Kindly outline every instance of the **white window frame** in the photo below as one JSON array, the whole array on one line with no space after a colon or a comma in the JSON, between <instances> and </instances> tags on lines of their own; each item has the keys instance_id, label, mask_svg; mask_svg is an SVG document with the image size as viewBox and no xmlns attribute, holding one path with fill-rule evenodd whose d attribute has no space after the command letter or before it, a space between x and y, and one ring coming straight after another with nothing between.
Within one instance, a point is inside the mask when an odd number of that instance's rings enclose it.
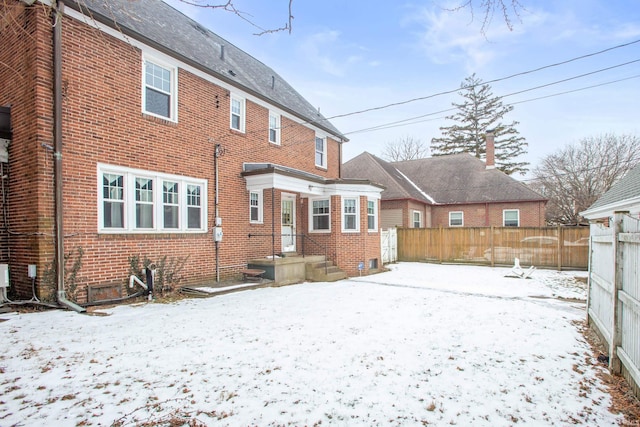
<instances>
[{"instance_id":1,"label":"white window frame","mask_svg":"<svg viewBox=\"0 0 640 427\"><path fill-rule=\"evenodd\" d=\"M347 197L343 196L341 204L342 206L342 211L341 215L342 219L342 231L347 233L352 232L356 233L360 231L360 220L359 197ZM347 217L354 217L354 228L347 228ZM353 212L347 212L347 201L354 201Z\"/></svg>"},{"instance_id":2,"label":"white window frame","mask_svg":"<svg viewBox=\"0 0 640 427\"><path fill-rule=\"evenodd\" d=\"M203 179L181 176L104 164L97 164L98 212L98 232L108 234L163 233L207 233L207 181ZM152 179L153 228L136 228L136 178ZM164 228L164 222L163 181L178 182L179 207L178 214L179 221L178 228ZM123 203L123 227L104 227L104 203L115 200L115 203ZM110 199L104 197L103 174L111 174L123 177L123 199ZM196 206L200 210L200 228L189 228L188 219L188 211ZM187 186L196 186L200 188L200 193L198 197L199 206L195 205L189 205L187 194Z\"/></svg>"},{"instance_id":3,"label":"white window frame","mask_svg":"<svg viewBox=\"0 0 640 427\"><path fill-rule=\"evenodd\" d=\"M231 94L230 99L230 128L236 131L240 132L245 133L246 117L246 99L235 94ZM239 127L234 127L233 120L234 116L238 116ZM234 112L234 101L239 103L240 111L238 112Z\"/></svg>"},{"instance_id":4,"label":"white window frame","mask_svg":"<svg viewBox=\"0 0 640 427\"><path fill-rule=\"evenodd\" d=\"M331 233L331 198L317 198L309 200L309 233ZM328 229L314 229L314 216L321 216L319 215L314 215L313 208L314 210L314 202L318 202L321 201L327 201L327 207L328 211L326 215L328 218ZM320 214L323 216L326 214Z\"/></svg>"},{"instance_id":5,"label":"white window frame","mask_svg":"<svg viewBox=\"0 0 640 427\"><path fill-rule=\"evenodd\" d=\"M259 224L263 224L263 208L262 191L249 191L249 223ZM257 220L252 219L252 212L253 208L257 210ZM256 199L257 204L254 206L252 195L256 195Z\"/></svg>"},{"instance_id":6,"label":"white window frame","mask_svg":"<svg viewBox=\"0 0 640 427\"><path fill-rule=\"evenodd\" d=\"M174 122L178 122L178 111L177 107L178 103L178 70L176 66L149 56L143 56L142 67L142 110L143 114L156 117ZM147 87L158 92L163 93L169 96L169 117L152 112L147 110ZM147 84L146 73L146 69L148 63L163 69L169 71L170 75L170 88L169 92L163 89Z\"/></svg>"},{"instance_id":7,"label":"white window frame","mask_svg":"<svg viewBox=\"0 0 640 427\"><path fill-rule=\"evenodd\" d=\"M156 213L157 209L153 209L157 196L157 188L155 183L153 177L145 174L134 174L133 177L134 205L134 218L133 227L139 230L153 230L157 222ZM151 227L138 227L138 208L142 208L145 207L151 207ZM151 184L151 189L138 188L138 184L140 180L144 180ZM138 195L139 191L141 195L143 195L150 191L151 196L151 200L145 199L147 198L138 199Z\"/></svg>"},{"instance_id":8,"label":"white window frame","mask_svg":"<svg viewBox=\"0 0 640 427\"><path fill-rule=\"evenodd\" d=\"M422 221L422 212L417 210L412 210L411 218L411 222L412 228L421 228L423 224ZM418 227L415 226L416 222L416 214L418 217Z\"/></svg>"},{"instance_id":9,"label":"white window frame","mask_svg":"<svg viewBox=\"0 0 640 427\"><path fill-rule=\"evenodd\" d=\"M449 214L449 227L463 227L464 225L464 212L462 211L450 211ZM452 224L453 216L459 214L460 218L460 224Z\"/></svg>"},{"instance_id":10,"label":"white window frame","mask_svg":"<svg viewBox=\"0 0 640 427\"><path fill-rule=\"evenodd\" d=\"M367 228L369 232L377 232L378 230L378 201L375 199L367 199ZM373 228L369 228L369 220L372 216L373 218ZM373 213L372 215L369 211L369 204L370 204L373 203Z\"/></svg>"},{"instance_id":11,"label":"white window frame","mask_svg":"<svg viewBox=\"0 0 640 427\"><path fill-rule=\"evenodd\" d=\"M181 193L185 190L179 185L181 184L177 181L166 179L161 180L162 202L162 227L168 229L176 230L179 229L180 221L180 204L179 202ZM178 227L165 227L165 208L177 208ZM176 188L176 192L166 192L165 183L175 184ZM165 201L165 195L166 193L172 200L175 194L177 196L177 201L174 200Z\"/></svg>"},{"instance_id":12,"label":"white window frame","mask_svg":"<svg viewBox=\"0 0 640 427\"><path fill-rule=\"evenodd\" d=\"M269 111L269 133L268 138L270 143L278 145L282 144L281 143L281 116L275 112Z\"/></svg>"},{"instance_id":13,"label":"white window frame","mask_svg":"<svg viewBox=\"0 0 640 427\"><path fill-rule=\"evenodd\" d=\"M328 164L327 157L327 138L323 136L316 134L314 145L314 152L315 166L320 167L326 169ZM318 143L322 141L322 151L318 150ZM321 155L320 162L318 162L318 155Z\"/></svg>"},{"instance_id":14,"label":"white window frame","mask_svg":"<svg viewBox=\"0 0 640 427\"><path fill-rule=\"evenodd\" d=\"M503 226L506 227L520 227L520 210L518 209L504 209L503 212ZM517 216L517 224L515 225L507 225L506 222L506 216L508 212L516 212Z\"/></svg>"}]
</instances>

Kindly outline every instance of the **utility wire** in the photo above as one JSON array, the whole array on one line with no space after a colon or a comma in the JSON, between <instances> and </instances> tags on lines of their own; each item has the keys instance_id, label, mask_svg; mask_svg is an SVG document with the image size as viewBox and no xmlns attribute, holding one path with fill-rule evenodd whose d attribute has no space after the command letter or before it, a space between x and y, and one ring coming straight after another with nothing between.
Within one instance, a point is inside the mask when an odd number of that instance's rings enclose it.
<instances>
[{"instance_id":1,"label":"utility wire","mask_svg":"<svg viewBox=\"0 0 640 427\"><path fill-rule=\"evenodd\" d=\"M510 79L516 77L534 73L546 69L562 65L604 53L616 49L629 46L633 44L640 43L640 39L639 39L599 51L573 58L560 62L551 64L534 69L525 71L483 82L481 84L490 84ZM385 105L343 114L331 116L324 119L328 121L332 119L346 117L372 111L375 111L414 102L433 98L439 96L454 93L458 91L475 87L477 85L461 85L461 87L451 90L444 91L421 97L414 98Z\"/></svg>"},{"instance_id":2,"label":"utility wire","mask_svg":"<svg viewBox=\"0 0 640 427\"><path fill-rule=\"evenodd\" d=\"M408 126L434 120L446 118L442 116L413 122L414 120L446 112L457 110L457 107L413 117L368 128L360 129L344 133L344 135L350 135L358 133L362 133L404 126ZM588 86L572 90L560 92L543 96L510 103L509 105L515 105L539 100L591 89L616 83L637 78L639 78L640 74L629 77L610 81L598 84ZM501 97L507 97L529 91L529 89L508 94ZM556 83L552 83L540 86L538 88L549 86Z\"/></svg>"},{"instance_id":3,"label":"utility wire","mask_svg":"<svg viewBox=\"0 0 640 427\"><path fill-rule=\"evenodd\" d=\"M304 125L308 124L312 125L316 123L327 122L332 119L352 116L368 112L375 111L428 99L447 94L458 92L458 91L475 87L475 85L467 85L454 89L440 92L425 96L362 110L326 117L320 117L315 120L303 120L300 124ZM614 46L598 51L590 53L559 62L550 64L533 69L490 80L481 84L489 84L506 80L516 77L531 74L543 70L563 65L583 59L595 56L617 49L640 43L640 39L632 41ZM268 128L247 132L247 134L258 133L268 133ZM291 125L281 127L280 130L297 125L296 123ZM222 141L231 135L225 135L220 139ZM610 68L613 68L629 64L619 64ZM593 71L595 73L606 70L606 69ZM547 85L557 84L551 83Z\"/></svg>"}]
</instances>

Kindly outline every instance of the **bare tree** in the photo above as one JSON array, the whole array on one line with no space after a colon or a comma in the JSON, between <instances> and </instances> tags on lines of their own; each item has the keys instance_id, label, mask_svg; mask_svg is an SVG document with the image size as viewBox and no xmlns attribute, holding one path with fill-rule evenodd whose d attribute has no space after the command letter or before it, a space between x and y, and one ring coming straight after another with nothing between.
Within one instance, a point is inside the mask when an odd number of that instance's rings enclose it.
<instances>
[{"instance_id":1,"label":"bare tree","mask_svg":"<svg viewBox=\"0 0 640 427\"><path fill-rule=\"evenodd\" d=\"M178 0L184 3L196 7L214 9L220 9L234 14L259 30L261 31L253 35L260 35L284 31L288 31L291 35L292 27L292 22L294 18L292 11L293 0L288 0L288 22L281 27L278 28L266 29L257 24L254 20L253 16L245 12L238 9L237 8L232 0L228 0L225 2L211 2L199 0Z\"/></svg>"},{"instance_id":2,"label":"bare tree","mask_svg":"<svg viewBox=\"0 0 640 427\"><path fill-rule=\"evenodd\" d=\"M288 4L288 13L287 22L279 28L265 28L257 23L256 19L248 12L238 9L235 4L234 0L179 0L180 2L197 8L201 8L225 11L235 15L248 23L259 31L253 34L259 36L269 33L273 33L285 31L292 32L292 24L294 17L292 12L293 0L285 0ZM55 2L52 3L32 4L28 1L22 4L5 0L0 0L0 32L7 28L15 27L18 31L22 29L20 24L16 20L16 14L20 13L27 3L31 8L42 7L46 14L50 9L55 7ZM75 0L84 7L84 0ZM109 5L109 0L105 0L105 4ZM1 66L5 65L0 63Z\"/></svg>"},{"instance_id":3,"label":"bare tree","mask_svg":"<svg viewBox=\"0 0 640 427\"><path fill-rule=\"evenodd\" d=\"M531 186L549 199L546 211L547 223L554 224L576 225L584 221L579 212L586 210L605 192L631 169L640 162L640 137L627 134L620 135L610 134L585 138L579 141L577 145L569 145L555 153L544 158L539 166L532 171L536 181Z\"/></svg>"},{"instance_id":4,"label":"bare tree","mask_svg":"<svg viewBox=\"0 0 640 427\"><path fill-rule=\"evenodd\" d=\"M387 142L382 152L382 157L391 161L400 161L418 159L427 157L429 150L428 146L419 139L412 136L407 135L400 138L395 141Z\"/></svg>"},{"instance_id":5,"label":"bare tree","mask_svg":"<svg viewBox=\"0 0 640 427\"><path fill-rule=\"evenodd\" d=\"M464 2L455 7L446 9L450 11L457 12L467 9L470 11L472 20L475 20L477 10L482 19L481 33L486 36L486 32L495 14L501 15L504 22L511 32L514 27L514 20L521 21L520 14L525 8L519 0L464 0Z\"/></svg>"}]
</instances>

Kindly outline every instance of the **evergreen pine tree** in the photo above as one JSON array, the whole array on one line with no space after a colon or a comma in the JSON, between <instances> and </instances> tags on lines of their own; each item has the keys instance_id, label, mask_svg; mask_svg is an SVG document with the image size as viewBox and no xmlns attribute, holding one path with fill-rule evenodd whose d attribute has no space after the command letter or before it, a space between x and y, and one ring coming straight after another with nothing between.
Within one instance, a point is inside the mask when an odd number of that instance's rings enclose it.
<instances>
[{"instance_id":1,"label":"evergreen pine tree","mask_svg":"<svg viewBox=\"0 0 640 427\"><path fill-rule=\"evenodd\" d=\"M458 110L455 114L445 117L456 122L452 125L447 127L440 127L443 136L439 138L433 138L431 142L431 152L433 156L463 153L470 153L478 158L485 158L486 152L485 132L489 129L494 130L495 140L495 167L510 175L517 172L524 175L528 171L529 162L517 161L517 157L526 153L527 142L520 135L515 127L520 122L514 121L509 124L502 123L504 115L513 110L513 106L503 104L500 97L494 96L489 85L484 83L474 73L462 83L460 94L465 100L461 103L452 103Z\"/></svg>"}]
</instances>

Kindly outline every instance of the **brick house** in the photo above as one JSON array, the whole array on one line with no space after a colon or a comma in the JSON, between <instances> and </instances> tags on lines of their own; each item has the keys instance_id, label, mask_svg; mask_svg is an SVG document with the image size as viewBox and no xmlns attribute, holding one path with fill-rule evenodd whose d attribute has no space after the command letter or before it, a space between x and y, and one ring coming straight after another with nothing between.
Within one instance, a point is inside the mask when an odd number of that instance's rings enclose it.
<instances>
[{"instance_id":1,"label":"brick house","mask_svg":"<svg viewBox=\"0 0 640 427\"><path fill-rule=\"evenodd\" d=\"M489 159L487 163L467 153L397 162L388 162L365 152L343 164L343 177L365 178L383 185L385 189L382 194L380 220L381 228L398 227L410 228L433 227L475 227L498 226L540 227L545 225L545 207L547 200L524 184L496 169L489 149Z\"/></svg>"},{"instance_id":2,"label":"brick house","mask_svg":"<svg viewBox=\"0 0 640 427\"><path fill-rule=\"evenodd\" d=\"M381 187L366 180L341 178L341 154L346 138L283 79L270 68L161 1L151 0L68 3L58 2L52 10L42 4L10 0L3 4L2 16L10 16L14 25L2 24L3 47L0 53L0 101L7 124L2 162L3 220L1 263L9 264L14 295L29 298L34 284L39 299L64 301L88 302L90 288L112 284L121 291L136 266L146 260L163 269L165 280L180 278L180 284L199 284L237 276L252 260L285 253L325 254L348 275L367 274L376 269L380 253L378 218Z\"/></svg>"}]
</instances>

